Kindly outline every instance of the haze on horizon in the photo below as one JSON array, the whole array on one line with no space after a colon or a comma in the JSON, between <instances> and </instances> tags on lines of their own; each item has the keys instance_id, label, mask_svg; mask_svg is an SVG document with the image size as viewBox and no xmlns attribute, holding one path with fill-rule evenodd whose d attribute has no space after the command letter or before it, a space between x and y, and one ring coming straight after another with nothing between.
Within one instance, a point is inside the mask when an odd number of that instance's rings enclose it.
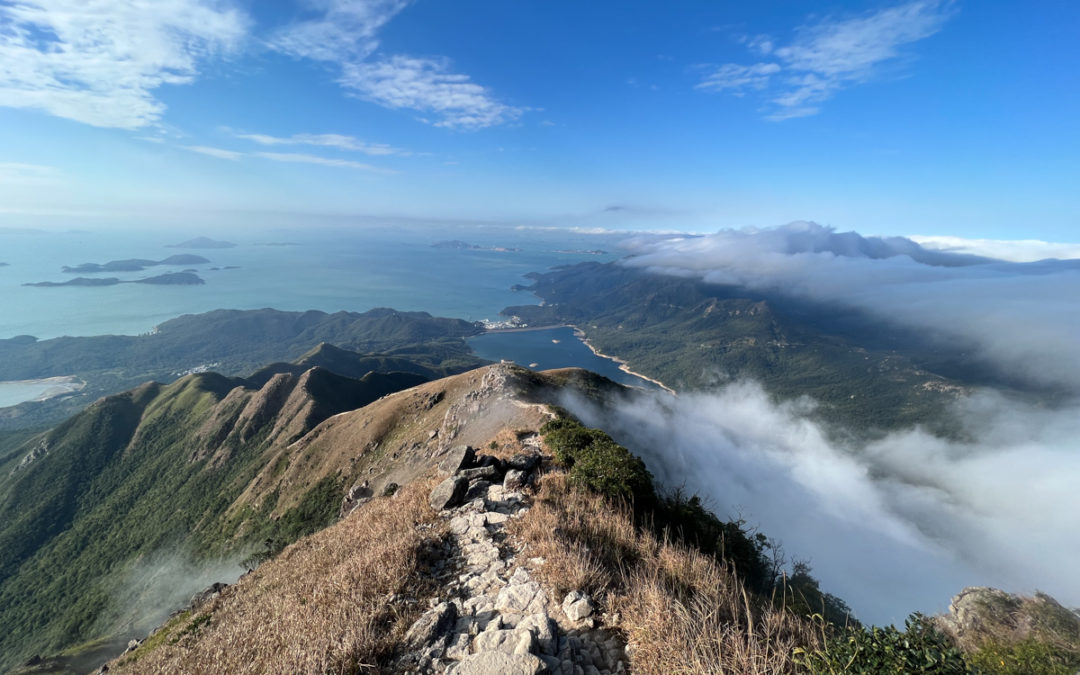
<instances>
[{"instance_id":1,"label":"haze on horizon","mask_svg":"<svg viewBox=\"0 0 1080 675\"><path fill-rule=\"evenodd\" d=\"M142 224L208 217L254 224L289 213L535 225L694 231L771 226L802 218L865 234L896 234L986 240L1074 241L1079 210L1080 86L1074 41L1080 10L1070 2L1027 6L935 0L731 3L434 3L429 0L303 0L263 4L245 0L163 0L152 7L128 0L90 5L76 0L18 0L0 3L0 227L83 221Z\"/></svg>"}]
</instances>

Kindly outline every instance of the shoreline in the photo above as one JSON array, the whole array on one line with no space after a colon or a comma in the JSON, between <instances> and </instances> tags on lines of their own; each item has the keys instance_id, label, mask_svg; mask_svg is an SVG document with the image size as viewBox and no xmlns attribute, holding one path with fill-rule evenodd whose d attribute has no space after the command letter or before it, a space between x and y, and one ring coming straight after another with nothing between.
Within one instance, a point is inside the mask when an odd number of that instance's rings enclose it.
<instances>
[{"instance_id":1,"label":"shoreline","mask_svg":"<svg viewBox=\"0 0 1080 675\"><path fill-rule=\"evenodd\" d=\"M553 325L504 328L485 329L477 335L489 334L510 333L538 331L555 329L560 328L573 328L573 326L566 324L557 324Z\"/></svg>"},{"instance_id":2,"label":"shoreline","mask_svg":"<svg viewBox=\"0 0 1080 675\"><path fill-rule=\"evenodd\" d=\"M86 387L87 383L76 376L52 376L52 377L22 380L0 381L0 388L4 385L12 385L22 387L46 387L41 393L34 397L25 399L8 407L27 402L39 402L80 391Z\"/></svg>"},{"instance_id":3,"label":"shoreline","mask_svg":"<svg viewBox=\"0 0 1080 675\"><path fill-rule=\"evenodd\" d=\"M619 365L619 370L625 373L649 382L659 387L666 392L674 396L678 396L677 392L660 381L637 372L630 369L628 362L618 357L608 355L601 352L593 346L582 330L578 327L574 325L568 326L573 328L575 336L596 356L613 361Z\"/></svg>"}]
</instances>

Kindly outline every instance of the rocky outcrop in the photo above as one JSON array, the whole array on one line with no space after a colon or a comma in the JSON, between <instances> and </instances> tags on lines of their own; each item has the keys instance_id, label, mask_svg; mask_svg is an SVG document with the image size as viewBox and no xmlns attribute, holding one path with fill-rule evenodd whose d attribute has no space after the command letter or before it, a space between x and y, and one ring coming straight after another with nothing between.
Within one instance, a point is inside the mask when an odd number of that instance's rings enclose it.
<instances>
[{"instance_id":1,"label":"rocky outcrop","mask_svg":"<svg viewBox=\"0 0 1080 675\"><path fill-rule=\"evenodd\" d=\"M977 649L984 640L991 639L1011 643L1031 637L1069 646L1080 653L1080 615L1062 606L1053 598L1040 592L1030 597L1011 594L998 589L983 587L968 587L952 598L948 614L937 618L940 628L953 637L963 649Z\"/></svg>"},{"instance_id":2,"label":"rocky outcrop","mask_svg":"<svg viewBox=\"0 0 1080 675\"><path fill-rule=\"evenodd\" d=\"M529 510L530 496L519 487L510 489L506 484L527 485L542 459L539 454L518 455L504 462L460 447L452 449L441 466L456 466L456 472L433 490L431 503L448 521L450 533L434 565L442 592L429 600L430 609L413 624L394 665L395 672L442 673L453 675L490 675L551 673L557 675L600 675L625 672L627 665L625 646L617 632L595 627L593 602L582 592L571 593L561 603L552 599L529 570L543 564L543 559L529 558L523 544L507 534L506 525ZM464 503L459 506L445 496L460 489L464 492Z\"/></svg>"}]
</instances>

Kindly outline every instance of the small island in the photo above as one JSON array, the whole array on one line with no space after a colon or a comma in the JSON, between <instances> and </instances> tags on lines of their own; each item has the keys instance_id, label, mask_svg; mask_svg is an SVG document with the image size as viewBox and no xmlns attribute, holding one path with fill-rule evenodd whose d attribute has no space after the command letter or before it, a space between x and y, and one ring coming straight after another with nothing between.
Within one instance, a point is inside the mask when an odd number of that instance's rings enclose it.
<instances>
[{"instance_id":1,"label":"small island","mask_svg":"<svg viewBox=\"0 0 1080 675\"><path fill-rule=\"evenodd\" d=\"M519 252L522 250L518 248L496 246L492 247L488 247L471 244L460 240L449 240L437 242L431 245L434 248L464 250L486 251L501 252Z\"/></svg>"},{"instance_id":2,"label":"small island","mask_svg":"<svg viewBox=\"0 0 1080 675\"><path fill-rule=\"evenodd\" d=\"M0 267L4 267L9 266L9 264L5 262L0 262Z\"/></svg>"},{"instance_id":3,"label":"small island","mask_svg":"<svg viewBox=\"0 0 1080 675\"><path fill-rule=\"evenodd\" d=\"M198 285L206 283L201 277L191 272L175 272L137 280L125 281L114 277L102 278L79 277L63 282L56 282L46 281L21 284L24 286L39 287L57 287L70 286L93 287L110 286L127 283L159 285Z\"/></svg>"},{"instance_id":4,"label":"small island","mask_svg":"<svg viewBox=\"0 0 1080 675\"><path fill-rule=\"evenodd\" d=\"M215 240L205 237L200 236L186 241L175 244L166 245L167 248L211 249L235 248L237 244L227 241Z\"/></svg>"},{"instance_id":5,"label":"small island","mask_svg":"<svg viewBox=\"0 0 1080 675\"><path fill-rule=\"evenodd\" d=\"M161 260L136 259L116 260L102 264L92 263L85 263L75 266L62 266L62 272L82 274L108 272L142 271L148 267L159 266L208 264L210 260L197 255L189 254L177 254Z\"/></svg>"}]
</instances>

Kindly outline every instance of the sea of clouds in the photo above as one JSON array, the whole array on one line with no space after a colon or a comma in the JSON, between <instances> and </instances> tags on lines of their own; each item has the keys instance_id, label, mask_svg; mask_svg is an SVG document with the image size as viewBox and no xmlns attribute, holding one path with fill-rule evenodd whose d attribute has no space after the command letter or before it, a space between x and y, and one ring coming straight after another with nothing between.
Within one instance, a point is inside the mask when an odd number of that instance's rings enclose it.
<instances>
[{"instance_id":1,"label":"sea of clouds","mask_svg":"<svg viewBox=\"0 0 1080 675\"><path fill-rule=\"evenodd\" d=\"M951 412L966 432L963 440L937 438L919 427L898 431L875 441L843 441L812 419L813 400L776 402L754 382L735 382L711 391L679 394L640 393L616 408L602 409L580 400L567 400L567 406L588 424L600 426L643 457L660 482L703 495L722 516L740 515L781 541L790 556L809 559L824 588L846 599L862 618L878 623L899 622L911 611L939 612L964 585L992 585L1016 592L1047 591L1069 606L1080 606L1080 581L1073 572L1080 557L1080 353L1080 260L1049 260L1019 263L928 247L902 237L864 237L802 222L765 230L731 230L700 237L641 237L625 243L632 255L621 263L657 272L784 293L833 306L863 309L967 346L973 358L1033 387L1049 387L1057 392L1051 405L983 388L958 401Z\"/></svg>"}]
</instances>

